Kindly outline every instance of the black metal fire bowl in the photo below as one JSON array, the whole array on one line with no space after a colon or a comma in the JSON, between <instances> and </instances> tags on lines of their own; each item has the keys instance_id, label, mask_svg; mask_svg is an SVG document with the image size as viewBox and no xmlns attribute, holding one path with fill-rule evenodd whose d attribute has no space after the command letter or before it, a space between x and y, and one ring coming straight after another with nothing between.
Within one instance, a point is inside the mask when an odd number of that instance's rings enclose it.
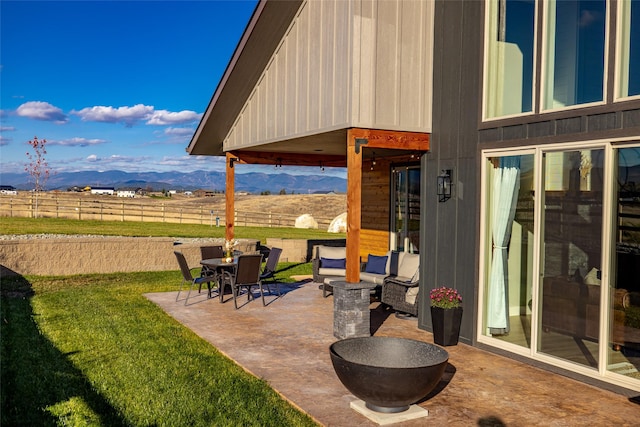
<instances>
[{"instance_id":1,"label":"black metal fire bowl","mask_svg":"<svg viewBox=\"0 0 640 427\"><path fill-rule=\"evenodd\" d=\"M337 375L341 382L352 394L365 402L367 408L377 412L392 413L401 412L408 409L410 405L425 397L433 390L443 375L449 356L446 350L433 344L410 339L387 337L364 337L340 340L330 345L330 356Z\"/></svg>"}]
</instances>

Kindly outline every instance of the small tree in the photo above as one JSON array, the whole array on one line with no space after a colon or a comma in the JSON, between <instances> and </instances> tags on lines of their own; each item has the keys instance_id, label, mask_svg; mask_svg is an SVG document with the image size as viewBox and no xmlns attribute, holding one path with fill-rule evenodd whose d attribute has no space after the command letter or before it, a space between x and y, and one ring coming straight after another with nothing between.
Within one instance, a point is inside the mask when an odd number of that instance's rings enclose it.
<instances>
[{"instance_id":1,"label":"small tree","mask_svg":"<svg viewBox=\"0 0 640 427\"><path fill-rule=\"evenodd\" d=\"M36 136L34 139L29 141L28 142L33 152L27 151L26 155L29 162L25 166L25 170L31 177L34 183L35 201L35 217L38 218L38 196L40 191L43 190L46 183L50 175L50 169L45 157L47 153L46 148L47 139L39 140Z\"/></svg>"}]
</instances>

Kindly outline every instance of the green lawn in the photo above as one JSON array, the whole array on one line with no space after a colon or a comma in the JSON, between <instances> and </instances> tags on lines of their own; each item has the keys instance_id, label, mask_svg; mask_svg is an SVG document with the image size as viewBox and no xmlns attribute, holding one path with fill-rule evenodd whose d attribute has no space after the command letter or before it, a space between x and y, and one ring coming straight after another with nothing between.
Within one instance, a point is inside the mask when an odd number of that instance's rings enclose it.
<instances>
[{"instance_id":1,"label":"green lawn","mask_svg":"<svg viewBox=\"0 0 640 427\"><path fill-rule=\"evenodd\" d=\"M92 426L130 425L139 426L304 426L316 425L311 419L284 400L264 381L252 376L145 298L143 293L175 291L182 278L177 271L47 277L1 277L0 282L0 325L1 425L47 426L51 425ZM1 218L0 232L4 234L64 233L97 234L195 236L212 236L210 227L169 224L111 223L62 220L32 220ZM284 280L292 274L311 274L311 264L280 263L278 277ZM261 234L246 234L254 238L267 238L272 229L259 229Z\"/></svg>"},{"instance_id":2,"label":"green lawn","mask_svg":"<svg viewBox=\"0 0 640 427\"><path fill-rule=\"evenodd\" d=\"M130 222L79 220L48 218L42 219L1 217L0 222L0 234L82 234L134 236L175 237L225 237L225 227L212 227L208 225L142 222ZM234 227L235 238L246 238L259 239L262 243L266 243L266 238L317 239L345 238L345 233L330 233L321 230L267 227Z\"/></svg>"}]
</instances>

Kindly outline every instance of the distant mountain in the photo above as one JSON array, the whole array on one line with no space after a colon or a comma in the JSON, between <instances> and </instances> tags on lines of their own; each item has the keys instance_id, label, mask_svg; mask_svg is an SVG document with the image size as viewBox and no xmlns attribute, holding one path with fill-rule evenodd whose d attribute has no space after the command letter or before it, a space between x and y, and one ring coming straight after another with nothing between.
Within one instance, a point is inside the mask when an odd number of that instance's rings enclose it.
<instances>
[{"instance_id":1,"label":"distant mountain","mask_svg":"<svg viewBox=\"0 0 640 427\"><path fill-rule=\"evenodd\" d=\"M113 170L102 172L95 172L89 171L56 173L47 180L46 186L47 190L66 190L71 187L104 186L119 188L131 187L150 188L156 191L166 190L191 191L198 189L216 190L223 191L225 187L225 172L216 172L196 171L187 173L179 172L150 172L138 173ZM287 194L296 193L333 192L346 192L346 179L337 177L321 175L295 175L285 174L246 173L244 174L235 174L235 190L253 193L260 193L266 191L277 193L284 189ZM8 173L0 172L0 184L13 186L20 190L28 190L33 188L28 173Z\"/></svg>"}]
</instances>

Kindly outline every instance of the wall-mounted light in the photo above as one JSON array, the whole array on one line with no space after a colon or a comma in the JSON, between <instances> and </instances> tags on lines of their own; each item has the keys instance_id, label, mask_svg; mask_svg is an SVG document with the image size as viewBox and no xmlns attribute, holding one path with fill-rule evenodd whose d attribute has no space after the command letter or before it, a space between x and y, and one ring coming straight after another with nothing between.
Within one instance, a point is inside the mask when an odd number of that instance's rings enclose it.
<instances>
[{"instance_id":1,"label":"wall-mounted light","mask_svg":"<svg viewBox=\"0 0 640 427\"><path fill-rule=\"evenodd\" d=\"M451 193L452 181L451 177L452 173L452 170L442 170L440 175L437 178L437 193L439 202L444 202L451 198Z\"/></svg>"},{"instance_id":2,"label":"wall-mounted light","mask_svg":"<svg viewBox=\"0 0 640 427\"><path fill-rule=\"evenodd\" d=\"M277 157L276 162L274 166L276 168L280 167L281 169L282 165L282 159Z\"/></svg>"}]
</instances>

